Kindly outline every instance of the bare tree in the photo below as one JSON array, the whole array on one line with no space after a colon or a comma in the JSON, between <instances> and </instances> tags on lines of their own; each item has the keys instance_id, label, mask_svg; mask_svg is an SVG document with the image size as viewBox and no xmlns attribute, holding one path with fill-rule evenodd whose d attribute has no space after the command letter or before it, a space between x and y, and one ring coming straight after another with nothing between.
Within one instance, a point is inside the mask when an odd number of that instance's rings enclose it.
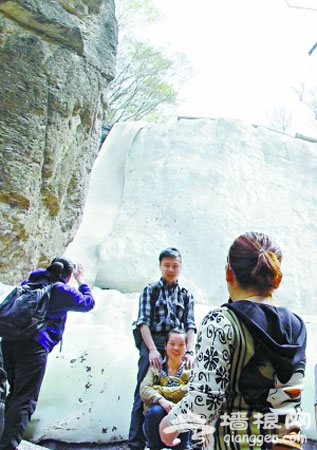
<instances>
[{"instance_id":1,"label":"bare tree","mask_svg":"<svg viewBox=\"0 0 317 450\"><path fill-rule=\"evenodd\" d=\"M312 86L308 89L306 88L305 83L303 83L294 91L296 92L298 96L300 101L310 109L313 114L314 120L316 120L317 122L317 85Z\"/></svg>"},{"instance_id":2,"label":"bare tree","mask_svg":"<svg viewBox=\"0 0 317 450\"><path fill-rule=\"evenodd\" d=\"M286 133L290 128L292 123L293 117L293 113L287 107L283 106L276 106L271 109L266 115L271 127L275 130L281 132Z\"/></svg>"},{"instance_id":3,"label":"bare tree","mask_svg":"<svg viewBox=\"0 0 317 450\"><path fill-rule=\"evenodd\" d=\"M287 5L291 8L302 9L306 10L317 11L317 7L315 7L299 5L289 4L291 3L287 0L285 0Z\"/></svg>"},{"instance_id":4,"label":"bare tree","mask_svg":"<svg viewBox=\"0 0 317 450\"><path fill-rule=\"evenodd\" d=\"M288 7L293 8L306 10L313 11L317 11L317 7L313 7L300 5L296 5L290 4L288 0L285 0ZM317 47L317 41L313 46L308 52L309 56L310 56Z\"/></svg>"},{"instance_id":5,"label":"bare tree","mask_svg":"<svg viewBox=\"0 0 317 450\"><path fill-rule=\"evenodd\" d=\"M308 53L310 57L313 52L317 47L317 41L313 46L309 51Z\"/></svg>"}]
</instances>

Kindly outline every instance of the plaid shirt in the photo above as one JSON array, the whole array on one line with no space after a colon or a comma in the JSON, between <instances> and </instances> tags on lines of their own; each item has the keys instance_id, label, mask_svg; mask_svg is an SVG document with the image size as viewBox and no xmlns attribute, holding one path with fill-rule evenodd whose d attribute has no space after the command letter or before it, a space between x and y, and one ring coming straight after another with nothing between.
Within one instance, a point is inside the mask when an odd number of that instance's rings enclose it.
<instances>
[{"instance_id":1,"label":"plaid shirt","mask_svg":"<svg viewBox=\"0 0 317 450\"><path fill-rule=\"evenodd\" d=\"M196 329L194 314L194 297L185 288L181 288L177 281L170 287L162 277L158 283L159 291L155 303L152 309L151 298L152 289L150 284L146 286L140 296L139 301L139 313L136 325L146 324L149 326L151 333L166 333L175 328L185 329L186 333L189 329Z\"/></svg>"}]
</instances>

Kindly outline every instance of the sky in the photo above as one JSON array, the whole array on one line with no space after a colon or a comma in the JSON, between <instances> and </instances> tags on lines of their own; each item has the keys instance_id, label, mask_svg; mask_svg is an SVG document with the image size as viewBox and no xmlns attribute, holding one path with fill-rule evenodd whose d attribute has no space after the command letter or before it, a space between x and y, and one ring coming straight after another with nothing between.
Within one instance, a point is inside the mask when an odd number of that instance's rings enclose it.
<instances>
[{"instance_id":1,"label":"sky","mask_svg":"<svg viewBox=\"0 0 317 450\"><path fill-rule=\"evenodd\" d=\"M309 57L308 52L316 42L317 0L288 0L289 4L295 6L302 5L308 8L316 6L316 10L293 8L289 7L286 0L198 0L194 2L187 0L154 0L154 4L162 11L166 19L162 23L147 28L146 32L149 40L157 45L167 45L168 51L179 51L184 53L190 61L194 71L194 76L183 88L180 94L180 104L176 115L240 118L253 123L264 124L267 120L267 114L276 106L285 106L293 111L293 118L300 133L311 129L308 123L309 118L293 89L301 84L317 77L317 50Z\"/></svg>"}]
</instances>

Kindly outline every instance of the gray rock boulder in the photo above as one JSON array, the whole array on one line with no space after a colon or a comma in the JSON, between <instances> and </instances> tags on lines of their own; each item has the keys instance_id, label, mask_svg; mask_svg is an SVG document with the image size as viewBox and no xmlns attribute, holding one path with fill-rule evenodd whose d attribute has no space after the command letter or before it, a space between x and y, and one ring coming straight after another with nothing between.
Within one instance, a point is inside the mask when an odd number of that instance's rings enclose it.
<instances>
[{"instance_id":1,"label":"gray rock boulder","mask_svg":"<svg viewBox=\"0 0 317 450\"><path fill-rule=\"evenodd\" d=\"M56 253L62 253L75 234L82 215L90 172L98 151L104 110L106 106L106 92L108 84L114 78L117 31L113 0L53 0L46 2L39 0L0 0L0 79L1 83L0 102L0 168L0 277L3 282L14 284L34 266L47 263Z\"/></svg>"}]
</instances>

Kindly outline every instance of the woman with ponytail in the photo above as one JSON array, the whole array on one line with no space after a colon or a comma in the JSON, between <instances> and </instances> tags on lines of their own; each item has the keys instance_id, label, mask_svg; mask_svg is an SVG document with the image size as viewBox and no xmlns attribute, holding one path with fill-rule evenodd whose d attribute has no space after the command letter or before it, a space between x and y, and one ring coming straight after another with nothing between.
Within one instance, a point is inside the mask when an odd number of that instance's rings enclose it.
<instances>
[{"instance_id":1,"label":"woman with ponytail","mask_svg":"<svg viewBox=\"0 0 317 450\"><path fill-rule=\"evenodd\" d=\"M7 373L9 389L5 405L5 415L4 428L0 442L0 450L15 450L22 439L31 417L35 410L46 367L47 357L54 347L61 341L67 317L68 311L87 312L94 308L95 303L91 290L84 279L84 269L80 263L77 267L68 259L64 257L55 257L46 269L39 268L32 272L21 284L33 283L45 285L53 283L51 292L46 325L35 335L31 339L22 341L13 341L2 339L1 344L4 363L4 368ZM78 289L68 284L72 275L78 283Z\"/></svg>"},{"instance_id":2,"label":"woman with ponytail","mask_svg":"<svg viewBox=\"0 0 317 450\"><path fill-rule=\"evenodd\" d=\"M240 236L234 241L229 250L225 270L225 277L230 298L228 302L218 309L210 311L203 320L197 333L196 354L193 376L189 383L189 392L168 414L160 424L161 439L167 447L173 447L179 443L178 433L187 429L193 431L193 437L205 439L205 448L218 450L267 449L301 449L300 431L301 417L301 394L305 369L306 328L302 319L287 308L278 305L273 297L274 290L278 288L282 279L281 263L282 255L280 248L265 233L249 232Z\"/></svg>"}]
</instances>

